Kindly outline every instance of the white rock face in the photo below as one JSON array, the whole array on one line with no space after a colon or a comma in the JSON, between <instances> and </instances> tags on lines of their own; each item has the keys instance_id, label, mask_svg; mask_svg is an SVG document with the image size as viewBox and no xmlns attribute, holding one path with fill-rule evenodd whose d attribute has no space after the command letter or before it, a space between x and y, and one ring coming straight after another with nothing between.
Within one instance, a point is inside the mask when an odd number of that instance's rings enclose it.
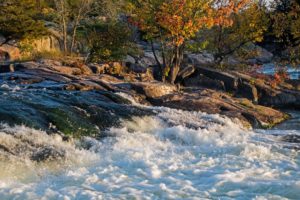
<instances>
[{"instance_id":1,"label":"white rock face","mask_svg":"<svg viewBox=\"0 0 300 200\"><path fill-rule=\"evenodd\" d=\"M35 51L39 52L46 51L60 51L60 45L58 39L52 36L48 36L37 40L33 41L32 46L33 46Z\"/></svg>"}]
</instances>

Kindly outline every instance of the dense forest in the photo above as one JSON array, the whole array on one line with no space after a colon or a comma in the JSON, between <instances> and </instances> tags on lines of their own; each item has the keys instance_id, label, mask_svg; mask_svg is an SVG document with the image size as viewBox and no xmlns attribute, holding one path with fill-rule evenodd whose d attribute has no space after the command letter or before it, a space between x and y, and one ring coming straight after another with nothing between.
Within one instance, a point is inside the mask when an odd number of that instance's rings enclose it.
<instances>
[{"instance_id":1,"label":"dense forest","mask_svg":"<svg viewBox=\"0 0 300 200\"><path fill-rule=\"evenodd\" d=\"M298 65L300 54L300 2L296 0L276 0L271 2L259 0L146 0L0 0L0 34L4 37L0 45L18 41L18 45L25 51L30 52L31 57L37 56L30 44L32 40L49 35L54 35L59 41L61 52L39 52L39 56L81 56L90 62L97 62L120 61L128 55L137 55L141 52L137 45L140 42L146 42L152 49L158 66L162 71L161 79L173 83L180 70L185 52L210 52L214 57L216 66L221 65L226 58L234 54L244 59L250 54L256 54L252 48L253 44L261 46L274 54L280 61Z\"/></svg>"}]
</instances>

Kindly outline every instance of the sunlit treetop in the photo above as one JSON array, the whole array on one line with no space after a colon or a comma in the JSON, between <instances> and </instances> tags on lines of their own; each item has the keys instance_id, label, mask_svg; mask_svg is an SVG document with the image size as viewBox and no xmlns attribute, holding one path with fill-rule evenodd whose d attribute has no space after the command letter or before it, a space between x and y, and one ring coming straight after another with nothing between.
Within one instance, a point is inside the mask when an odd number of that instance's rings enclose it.
<instances>
[{"instance_id":1,"label":"sunlit treetop","mask_svg":"<svg viewBox=\"0 0 300 200\"><path fill-rule=\"evenodd\" d=\"M179 46L183 44L185 40L192 38L201 28L209 28L215 25L230 26L232 25L232 19L230 18L231 14L238 12L250 2L250 0L174 0L133 0L133 14L131 20L134 24L138 26L141 30L146 32L148 38L154 38L162 34L174 44Z\"/></svg>"}]
</instances>

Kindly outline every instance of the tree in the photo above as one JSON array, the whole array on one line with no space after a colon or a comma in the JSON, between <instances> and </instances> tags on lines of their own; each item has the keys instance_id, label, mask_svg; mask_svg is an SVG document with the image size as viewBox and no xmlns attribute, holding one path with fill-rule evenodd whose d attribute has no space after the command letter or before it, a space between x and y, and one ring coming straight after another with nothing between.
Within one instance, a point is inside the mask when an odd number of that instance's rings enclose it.
<instances>
[{"instance_id":1,"label":"tree","mask_svg":"<svg viewBox=\"0 0 300 200\"><path fill-rule=\"evenodd\" d=\"M231 15L232 22L232 26L228 26L218 25L209 30L205 30L200 34L200 38L198 40L198 44L205 44L203 48L207 49L214 53L214 56L217 63L220 63L225 57L234 53L243 47L252 42L254 43L263 41L264 35L268 28L269 21L267 16L265 7L256 1L250 1L244 9L237 13Z\"/></svg>"},{"instance_id":2,"label":"tree","mask_svg":"<svg viewBox=\"0 0 300 200\"><path fill-rule=\"evenodd\" d=\"M27 38L35 38L40 36L46 34L46 30L42 21L37 18L38 11L36 5L36 0L0 0L0 35L4 36L6 39L0 46L12 40L21 40Z\"/></svg>"},{"instance_id":3,"label":"tree","mask_svg":"<svg viewBox=\"0 0 300 200\"><path fill-rule=\"evenodd\" d=\"M100 62L121 61L132 50L134 50L134 45L131 41L131 37L132 33L131 29L123 23L119 22L110 22L108 23L102 23L92 24L86 27L86 34L85 38L87 38L90 51L88 60L92 62Z\"/></svg>"},{"instance_id":4,"label":"tree","mask_svg":"<svg viewBox=\"0 0 300 200\"><path fill-rule=\"evenodd\" d=\"M270 30L271 34L269 37L273 37L276 42L280 47L281 50L289 50L290 54L289 57L290 63L295 61L300 62L300 51L299 53L300 43L300 2L296 0L278 0L273 4L274 10L270 15L272 27L271 25Z\"/></svg>"},{"instance_id":5,"label":"tree","mask_svg":"<svg viewBox=\"0 0 300 200\"><path fill-rule=\"evenodd\" d=\"M194 37L200 30L213 27L215 25L221 25L225 27L232 25L231 15L237 12L244 7L248 0L164 0L131 0L132 13L130 21L146 33L146 37L151 43L158 42L160 43L163 62L160 63L153 47L153 51L154 55L162 73L162 80L164 81L167 76L169 83L174 83L181 66L183 55L187 41Z\"/></svg>"},{"instance_id":6,"label":"tree","mask_svg":"<svg viewBox=\"0 0 300 200\"><path fill-rule=\"evenodd\" d=\"M73 53L76 40L78 26L80 25L80 21L86 17L92 9L92 7L94 0L54 0L54 2L55 8L58 14L59 22L61 30L63 37L63 48L65 53ZM68 40L70 36L71 40ZM70 43L69 45L69 41L71 41Z\"/></svg>"}]
</instances>

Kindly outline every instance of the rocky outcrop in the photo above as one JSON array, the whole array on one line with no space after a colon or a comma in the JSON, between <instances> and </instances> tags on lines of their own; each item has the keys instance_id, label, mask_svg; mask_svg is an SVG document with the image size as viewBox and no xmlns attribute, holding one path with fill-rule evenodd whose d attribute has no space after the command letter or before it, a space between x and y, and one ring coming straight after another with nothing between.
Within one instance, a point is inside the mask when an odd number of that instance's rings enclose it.
<instances>
[{"instance_id":1,"label":"rocky outcrop","mask_svg":"<svg viewBox=\"0 0 300 200\"><path fill-rule=\"evenodd\" d=\"M84 73L76 64L67 66L63 63L58 61L43 60L38 63L30 62L17 64L15 72L0 73L0 80L12 81L16 84L28 84L27 88L34 88L36 92L38 88L47 91L56 91L52 94L63 93L64 99L70 94L62 92L66 90L73 92L84 91L88 93L78 93L76 99L82 97L82 101L86 98L102 98L103 93L109 95L108 98L118 102L120 100L112 95L112 93L122 92L131 96L138 102L142 104L162 106L193 111L200 111L212 114L222 114L234 119L240 119L246 126L261 127L270 127L286 119L288 116L281 112L274 109L254 104L263 100L273 103L277 101L290 101L293 97L282 96L278 91L258 82L253 84L248 80L249 76L235 73L222 72L205 68L200 71L208 75L199 74L194 76L196 72L183 82L188 85L188 80L190 80L190 87L184 88L180 88L177 86L155 81L143 81L140 74L129 73L120 75L116 74L99 74L95 71L91 70L88 74ZM11 113L6 111L4 106L0 114L14 120L19 119ZM262 91L269 92L268 95L279 96L275 100L265 94L262 97ZM68 101L66 98L66 105L72 101L72 95ZM94 95L94 91L100 92L100 96ZM230 95L226 92L227 88L231 90ZM23 123L27 117L20 119ZM99 106L104 105L100 101ZM213 90L206 88L212 87Z\"/></svg>"},{"instance_id":2,"label":"rocky outcrop","mask_svg":"<svg viewBox=\"0 0 300 200\"><path fill-rule=\"evenodd\" d=\"M0 61L4 61L17 60L21 58L21 53L20 49L13 45L9 44L5 44L1 46L0 47L0 53L2 56L1 55L1 59Z\"/></svg>"},{"instance_id":3,"label":"rocky outcrop","mask_svg":"<svg viewBox=\"0 0 300 200\"><path fill-rule=\"evenodd\" d=\"M271 127L283 121L288 118L288 115L274 109L262 106L255 105L250 101L246 99L238 98L234 98L224 93L213 90L205 89L199 89L201 90L187 91L180 93L173 93L162 97L152 102L156 105L169 107L178 109L182 109L192 111L200 111L205 112L211 114L222 114L227 116L233 119L239 119L245 126L258 128L262 128Z\"/></svg>"},{"instance_id":4,"label":"rocky outcrop","mask_svg":"<svg viewBox=\"0 0 300 200\"><path fill-rule=\"evenodd\" d=\"M257 102L262 105L268 106L281 107L300 107L300 93L297 89L297 88L292 86L288 87L283 83L282 84L278 84L276 87L272 87L272 84L265 80L251 77L251 76L237 72L231 72L240 80L245 83L245 82L252 87L254 92L253 94L255 97L257 92ZM247 97L245 92L243 97Z\"/></svg>"},{"instance_id":5,"label":"rocky outcrop","mask_svg":"<svg viewBox=\"0 0 300 200\"><path fill-rule=\"evenodd\" d=\"M189 87L202 87L225 91L230 93L237 97L247 98L252 101L261 105L279 107L300 107L300 92L298 89L299 85L299 81L291 81L283 82L279 84L274 87L270 81L259 78L256 78L247 74L234 71L226 70L228 71L222 71L215 69L205 67L197 66L196 71L192 75L188 77L183 80L183 85Z\"/></svg>"},{"instance_id":6,"label":"rocky outcrop","mask_svg":"<svg viewBox=\"0 0 300 200\"><path fill-rule=\"evenodd\" d=\"M32 48L33 46L34 51L39 52L52 52L61 51L61 48L59 40L56 37L52 36L46 36L35 40L31 42Z\"/></svg>"},{"instance_id":7,"label":"rocky outcrop","mask_svg":"<svg viewBox=\"0 0 300 200\"><path fill-rule=\"evenodd\" d=\"M236 91L238 87L238 78L235 76L229 73L217 70L212 68L202 67L198 65L199 66L196 66L195 76L196 76L200 74L204 75L204 76L209 78L209 79L217 81L222 81L224 84L226 92L227 91Z\"/></svg>"}]
</instances>

